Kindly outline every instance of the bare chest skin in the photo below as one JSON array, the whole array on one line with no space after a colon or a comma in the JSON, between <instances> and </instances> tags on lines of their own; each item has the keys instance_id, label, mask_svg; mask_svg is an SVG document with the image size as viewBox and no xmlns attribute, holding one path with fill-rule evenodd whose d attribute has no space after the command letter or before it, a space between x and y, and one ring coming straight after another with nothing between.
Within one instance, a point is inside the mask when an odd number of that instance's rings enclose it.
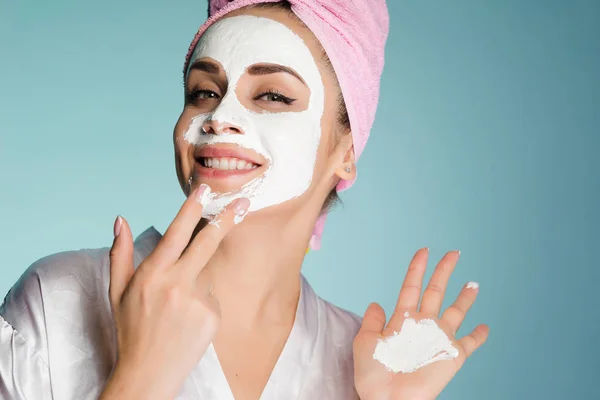
<instances>
[{"instance_id":1,"label":"bare chest skin","mask_svg":"<svg viewBox=\"0 0 600 400\"><path fill-rule=\"evenodd\" d=\"M243 334L236 332L221 330L213 342L220 364L235 399L240 400L258 400L262 394L276 364L282 352L292 327L291 325L283 327L266 327L259 331L254 331Z\"/></svg>"}]
</instances>

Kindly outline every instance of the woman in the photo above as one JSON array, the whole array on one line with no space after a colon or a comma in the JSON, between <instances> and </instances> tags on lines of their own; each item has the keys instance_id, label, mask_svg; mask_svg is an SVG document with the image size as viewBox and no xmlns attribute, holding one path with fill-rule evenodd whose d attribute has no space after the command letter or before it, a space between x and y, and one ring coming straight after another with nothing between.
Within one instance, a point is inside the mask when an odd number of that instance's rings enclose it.
<instances>
[{"instance_id":1,"label":"woman","mask_svg":"<svg viewBox=\"0 0 600 400\"><path fill-rule=\"evenodd\" d=\"M10 291L0 311L0 395L10 399L259 399L429 399L437 396L469 356L487 338L488 328L482 325L459 341L453 337L477 294L476 285L466 285L455 303L438 319L445 287L459 254L451 251L440 261L417 309L428 249L419 250L411 262L394 314L387 325L383 309L375 303L368 307L363 320L319 298L299 272L308 242L317 249L327 209L336 198L336 192L351 186L356 174L355 162L365 144L375 111L387 24L387 12L383 1L359 0L350 3L340 0L273 2L240 0L210 2L211 17L195 37L185 64L185 106L173 132L178 179L188 198L163 237L151 228L134 241L128 223L119 216L115 222L113 248L56 254L36 262ZM393 336L401 339L416 328L435 335L442 347L424 348L429 357L395 356L381 339ZM411 351L420 347L418 334Z\"/></svg>"}]
</instances>

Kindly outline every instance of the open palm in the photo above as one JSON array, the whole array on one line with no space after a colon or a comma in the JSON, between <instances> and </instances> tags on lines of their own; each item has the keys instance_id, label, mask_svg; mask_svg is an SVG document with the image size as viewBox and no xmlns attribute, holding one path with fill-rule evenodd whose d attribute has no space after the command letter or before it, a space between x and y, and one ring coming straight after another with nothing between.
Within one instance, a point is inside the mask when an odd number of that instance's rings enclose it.
<instances>
[{"instance_id":1,"label":"open palm","mask_svg":"<svg viewBox=\"0 0 600 400\"><path fill-rule=\"evenodd\" d=\"M438 264L424 293L419 307L423 277L426 269L429 249L421 249L414 256L409 267L393 314L387 326L385 313L381 306L373 302L366 311L361 328L354 341L355 387L362 400L429 400L437 397L472 353L486 341L490 329L485 325L479 325L468 335L458 340L454 338L469 309L474 302L478 291L476 285L465 285L455 302L439 317L447 283L459 257L459 252L453 251L446 254ZM459 353L456 358L434 362L409 373L394 373L372 357L379 341L401 330L405 318L411 318L415 320L430 319L436 322L439 328L443 330Z\"/></svg>"}]
</instances>

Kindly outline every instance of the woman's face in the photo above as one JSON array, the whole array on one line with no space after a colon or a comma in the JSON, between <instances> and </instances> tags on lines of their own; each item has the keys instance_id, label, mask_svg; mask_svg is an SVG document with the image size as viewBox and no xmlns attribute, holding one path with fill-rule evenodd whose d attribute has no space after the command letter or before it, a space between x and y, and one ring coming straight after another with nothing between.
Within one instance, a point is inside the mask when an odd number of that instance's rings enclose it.
<instances>
[{"instance_id":1,"label":"woman's face","mask_svg":"<svg viewBox=\"0 0 600 400\"><path fill-rule=\"evenodd\" d=\"M202 182L208 184L213 192L213 200L205 209L205 217L215 217L231 200L247 196L251 201L250 212L288 203L320 205L336 180L337 172L351 147L347 139L336 146L345 145L345 149L332 150L337 124L338 91L334 78L321 59L321 50L309 31L284 11L269 9L251 9L229 15L211 26L201 38L191 58L186 80L185 107L174 129L174 140L178 178L186 194Z\"/></svg>"}]
</instances>

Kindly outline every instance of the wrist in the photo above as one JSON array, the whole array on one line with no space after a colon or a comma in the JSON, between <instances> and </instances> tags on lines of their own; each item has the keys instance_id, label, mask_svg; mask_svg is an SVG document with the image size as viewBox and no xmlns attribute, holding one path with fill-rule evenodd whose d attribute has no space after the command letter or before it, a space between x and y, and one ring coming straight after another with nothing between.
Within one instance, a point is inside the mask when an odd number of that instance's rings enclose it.
<instances>
[{"instance_id":1,"label":"wrist","mask_svg":"<svg viewBox=\"0 0 600 400\"><path fill-rule=\"evenodd\" d=\"M154 379L151 373L139 367L131 366L117 362L107 382L99 400L165 400L174 398L177 393L177 389L170 388L166 385L161 383L159 379Z\"/></svg>"}]
</instances>

